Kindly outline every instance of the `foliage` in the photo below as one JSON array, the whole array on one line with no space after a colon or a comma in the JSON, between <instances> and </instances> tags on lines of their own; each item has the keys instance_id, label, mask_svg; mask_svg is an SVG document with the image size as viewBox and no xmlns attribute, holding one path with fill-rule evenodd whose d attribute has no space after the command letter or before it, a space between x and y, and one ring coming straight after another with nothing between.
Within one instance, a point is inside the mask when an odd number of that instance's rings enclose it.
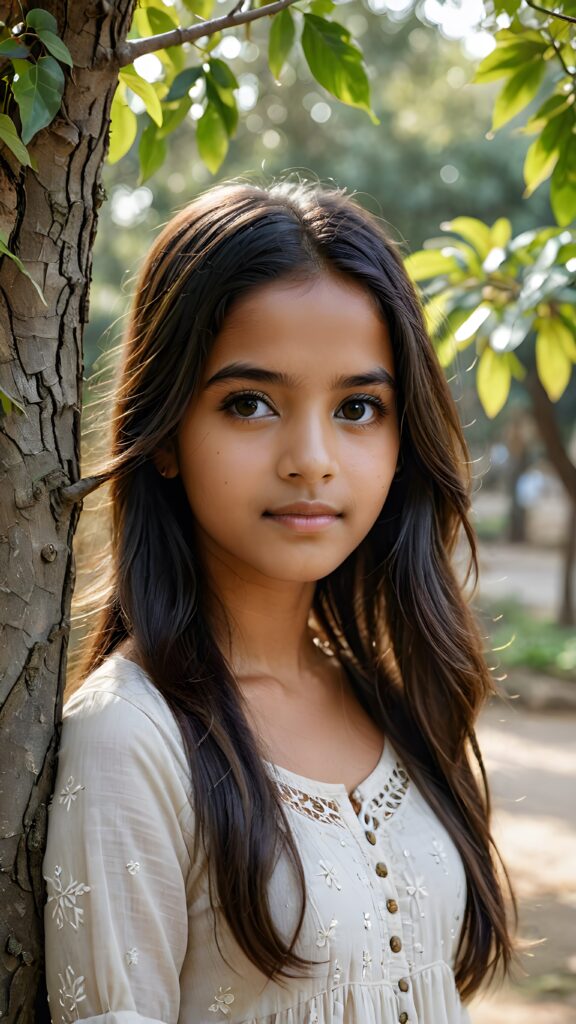
<instances>
[{"instance_id":1,"label":"foliage","mask_svg":"<svg viewBox=\"0 0 576 1024\"><path fill-rule=\"evenodd\" d=\"M423 293L428 320L442 365L448 368L461 352L476 342L476 389L487 417L494 418L508 400L512 378L523 380L528 366L533 363L549 399L554 402L563 395L569 383L576 358L576 232L568 229L576 214L576 43L572 21L573 0L555 6L568 20L528 8L503 0L494 0L495 14L510 14L509 27L495 33L496 46L477 68L475 82L485 82L505 77L506 83L495 101L492 129L499 129L527 107L536 96L544 80L553 90L526 123L523 132L539 134L527 152L524 168L527 197L551 175L550 202L559 227L547 227L523 233L513 239L510 221L501 217L491 227L476 218L460 217L440 225L449 238L431 239L405 262L415 282L425 285Z\"/></svg>"},{"instance_id":2,"label":"foliage","mask_svg":"<svg viewBox=\"0 0 576 1024\"><path fill-rule=\"evenodd\" d=\"M560 226L567 226L576 216L576 38L575 24L551 12L547 14L508 0L495 0L496 13L512 15L509 27L495 33L496 48L481 62L475 76L475 82L488 82L505 78L505 83L494 104L492 129L500 129L526 108L540 92L543 82L546 87L546 97L527 121L523 131L537 136L528 150L524 164L525 196L529 195L551 176L550 199L555 218ZM576 13L575 0L565 0L553 6L555 11L570 17Z\"/></svg>"},{"instance_id":3,"label":"foliage","mask_svg":"<svg viewBox=\"0 0 576 1024\"><path fill-rule=\"evenodd\" d=\"M483 604L482 611L484 616L485 630L490 635L490 649L505 669L524 668L576 681L576 640L573 629L559 626L548 619L537 618L517 600L511 598L492 606Z\"/></svg>"},{"instance_id":4,"label":"foliage","mask_svg":"<svg viewBox=\"0 0 576 1024\"><path fill-rule=\"evenodd\" d=\"M406 266L413 279L422 286L427 318L441 364L448 368L459 354L475 342L477 357L476 384L480 400L487 416L494 418L506 403L513 378L523 380L529 360L519 358L518 351L526 352L530 339L534 340L537 371L549 398L556 402L567 388L576 358L576 288L574 280L576 265L576 232L554 226L526 232L512 238L510 222L505 218L498 219L491 227L476 218L460 217L441 225L447 237L430 240L425 248L407 257Z\"/></svg>"}]
</instances>

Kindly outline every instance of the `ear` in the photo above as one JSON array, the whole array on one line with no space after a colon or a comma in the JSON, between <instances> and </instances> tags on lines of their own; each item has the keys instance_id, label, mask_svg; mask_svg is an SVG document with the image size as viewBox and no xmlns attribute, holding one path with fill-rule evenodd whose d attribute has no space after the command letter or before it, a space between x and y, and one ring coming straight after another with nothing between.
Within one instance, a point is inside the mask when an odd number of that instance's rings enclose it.
<instances>
[{"instance_id":1,"label":"ear","mask_svg":"<svg viewBox=\"0 0 576 1024\"><path fill-rule=\"evenodd\" d=\"M172 440L158 447L152 456L152 460L158 472L165 478L174 478L179 475L179 470L177 453L174 441Z\"/></svg>"}]
</instances>

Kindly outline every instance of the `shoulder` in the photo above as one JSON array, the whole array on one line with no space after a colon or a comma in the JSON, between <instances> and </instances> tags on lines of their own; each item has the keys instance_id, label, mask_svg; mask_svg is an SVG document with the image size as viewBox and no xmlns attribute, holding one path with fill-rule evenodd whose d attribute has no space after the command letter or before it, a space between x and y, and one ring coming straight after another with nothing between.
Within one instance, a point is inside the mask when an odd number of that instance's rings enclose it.
<instances>
[{"instance_id":1,"label":"shoulder","mask_svg":"<svg viewBox=\"0 0 576 1024\"><path fill-rule=\"evenodd\" d=\"M178 724L166 700L145 672L136 663L113 653L87 676L81 685L64 704L60 753L64 754L69 746L82 747L86 753L96 754L101 758L114 750L116 758L121 752L125 761L156 762L162 765L164 772L173 771L187 789L190 775L188 760Z\"/></svg>"}]
</instances>

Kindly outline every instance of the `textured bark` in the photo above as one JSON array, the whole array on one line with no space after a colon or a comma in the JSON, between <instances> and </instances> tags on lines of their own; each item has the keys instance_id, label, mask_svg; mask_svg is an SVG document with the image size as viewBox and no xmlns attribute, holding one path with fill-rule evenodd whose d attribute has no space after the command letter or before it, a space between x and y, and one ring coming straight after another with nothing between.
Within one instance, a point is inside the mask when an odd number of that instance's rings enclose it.
<instances>
[{"instance_id":1,"label":"textured bark","mask_svg":"<svg viewBox=\"0 0 576 1024\"><path fill-rule=\"evenodd\" d=\"M546 393L534 368L531 368L526 375L525 384L531 399L532 411L548 456L565 488L574 508L568 525L565 547L561 604L558 613L558 624L563 625L576 625L575 614L576 603L574 599L574 524L576 520L576 467L571 460L563 441L551 402Z\"/></svg>"},{"instance_id":2,"label":"textured bark","mask_svg":"<svg viewBox=\"0 0 576 1024\"><path fill-rule=\"evenodd\" d=\"M8 257L0 261L0 385L24 406L25 414L12 413L0 420L0 777L0 1019L5 1022L31 1024L49 1019L43 993L42 912L45 896L41 872L48 804L53 784L74 575L72 544L79 506L62 500L59 488L79 479L82 330L88 316L88 299L97 213L103 197L100 175L107 148L110 107L119 69L108 57L126 37L135 0L45 0L34 5L53 11L76 66L67 75L62 109L53 123L35 137L29 147L38 169L21 168L6 148L0 149L0 227L9 232L9 245L42 288L48 305L44 307L32 285Z\"/></svg>"}]
</instances>

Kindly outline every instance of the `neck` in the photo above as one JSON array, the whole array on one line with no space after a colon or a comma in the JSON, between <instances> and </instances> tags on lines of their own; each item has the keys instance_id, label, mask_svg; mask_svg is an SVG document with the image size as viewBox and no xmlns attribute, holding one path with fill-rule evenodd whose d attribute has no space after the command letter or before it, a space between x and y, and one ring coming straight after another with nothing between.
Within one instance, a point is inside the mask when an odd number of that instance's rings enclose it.
<instances>
[{"instance_id":1,"label":"neck","mask_svg":"<svg viewBox=\"0 0 576 1024\"><path fill-rule=\"evenodd\" d=\"M315 582L280 581L261 577L252 577L244 571L218 562L209 566L209 581L208 613L218 643L235 676L241 684L248 685L252 682L273 681L290 690L303 689L307 676L327 660L325 655L314 642L314 631L308 626L315 587Z\"/></svg>"}]
</instances>

